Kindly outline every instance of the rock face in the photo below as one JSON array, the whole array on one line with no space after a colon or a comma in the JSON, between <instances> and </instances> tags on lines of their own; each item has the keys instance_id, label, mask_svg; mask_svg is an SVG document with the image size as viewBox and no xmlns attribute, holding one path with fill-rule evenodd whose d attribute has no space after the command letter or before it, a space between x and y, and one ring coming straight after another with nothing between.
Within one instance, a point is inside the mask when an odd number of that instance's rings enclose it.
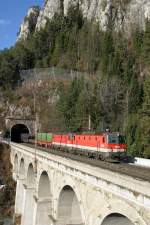
<instances>
[{"instance_id":1,"label":"rock face","mask_svg":"<svg viewBox=\"0 0 150 225\"><path fill-rule=\"evenodd\" d=\"M47 19L47 18L50 19L53 17L56 12L58 12L59 14L60 10L60 2L61 4L60 0L47 0L43 9L41 9L39 16L37 20L36 29L39 30L45 26Z\"/></svg>"},{"instance_id":2,"label":"rock face","mask_svg":"<svg viewBox=\"0 0 150 225\"><path fill-rule=\"evenodd\" d=\"M24 19L22 24L21 25L20 30L18 34L17 40L23 40L21 39L25 40L28 37L29 33L30 33L35 30L35 29L37 22L38 17L40 12L40 7L36 6L32 7L28 10L27 16Z\"/></svg>"},{"instance_id":3,"label":"rock face","mask_svg":"<svg viewBox=\"0 0 150 225\"><path fill-rule=\"evenodd\" d=\"M51 19L55 13L63 12L64 15L66 15L70 6L78 4L83 14L83 16L89 20L94 20L98 22L102 30L105 30L107 25L110 17L114 25L114 29L119 30L123 28L126 31L130 31L133 27L137 26L144 30L145 24L146 19L150 19L150 0L46 0L44 7L40 11L35 13L36 15L37 21L35 29L39 30L45 26L47 19ZM25 39L30 31L28 22L24 21L24 22L21 26L21 31L19 37ZM31 13L29 9L28 16L29 17Z\"/></svg>"},{"instance_id":4,"label":"rock face","mask_svg":"<svg viewBox=\"0 0 150 225\"><path fill-rule=\"evenodd\" d=\"M47 0L45 4L45 7L41 10L40 15L37 22L36 28L39 30L40 28L45 26L46 22L46 18L52 18L56 12L60 12L61 7L63 8L64 14L67 14L67 12L70 6L79 3L79 5L83 13L84 17L90 20L92 19L98 22L103 30L105 30L108 22L108 19L111 15L115 25L115 27L117 30L123 27L127 28L131 28L133 24L135 27L135 25L139 26L144 29L145 25L145 20L150 17L150 1L148 0Z\"/></svg>"}]
</instances>

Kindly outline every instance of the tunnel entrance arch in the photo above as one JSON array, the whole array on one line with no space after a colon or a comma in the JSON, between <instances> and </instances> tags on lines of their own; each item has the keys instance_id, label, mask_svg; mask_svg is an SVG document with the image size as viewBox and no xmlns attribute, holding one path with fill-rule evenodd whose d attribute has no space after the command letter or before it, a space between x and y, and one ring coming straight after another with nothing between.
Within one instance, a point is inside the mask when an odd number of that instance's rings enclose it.
<instances>
[{"instance_id":1,"label":"tunnel entrance arch","mask_svg":"<svg viewBox=\"0 0 150 225\"><path fill-rule=\"evenodd\" d=\"M112 225L136 225L134 224L125 216L121 214L117 213L113 213L111 214L106 217L105 218L102 223L101 225L109 225L107 224Z\"/></svg>"},{"instance_id":2,"label":"tunnel entrance arch","mask_svg":"<svg viewBox=\"0 0 150 225\"><path fill-rule=\"evenodd\" d=\"M23 124L15 124L11 129L11 141L14 142L20 143L21 141L21 135L24 134L30 134L29 130L27 126Z\"/></svg>"}]
</instances>

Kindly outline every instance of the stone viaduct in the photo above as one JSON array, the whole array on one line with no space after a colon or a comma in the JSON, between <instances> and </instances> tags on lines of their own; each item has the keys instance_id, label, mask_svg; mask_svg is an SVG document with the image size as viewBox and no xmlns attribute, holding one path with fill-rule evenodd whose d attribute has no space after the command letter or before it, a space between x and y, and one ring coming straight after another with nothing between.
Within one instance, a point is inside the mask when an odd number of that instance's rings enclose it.
<instances>
[{"instance_id":1,"label":"stone viaduct","mask_svg":"<svg viewBox=\"0 0 150 225\"><path fill-rule=\"evenodd\" d=\"M11 162L13 166L13 177L17 182L15 208L15 218L20 218L20 224L23 225L115 225L150 225L150 183L117 173L88 165L80 162L75 161L58 156L29 147L11 142Z\"/></svg>"}]
</instances>

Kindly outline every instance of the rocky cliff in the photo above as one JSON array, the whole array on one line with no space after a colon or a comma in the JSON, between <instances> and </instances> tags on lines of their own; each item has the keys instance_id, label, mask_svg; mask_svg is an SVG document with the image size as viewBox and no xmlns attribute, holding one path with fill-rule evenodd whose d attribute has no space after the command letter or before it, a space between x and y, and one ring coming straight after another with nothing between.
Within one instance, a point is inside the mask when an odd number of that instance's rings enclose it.
<instances>
[{"instance_id":1,"label":"rocky cliff","mask_svg":"<svg viewBox=\"0 0 150 225\"><path fill-rule=\"evenodd\" d=\"M28 37L29 33L33 32L35 29L37 22L38 17L40 12L40 7L36 6L32 7L28 10L27 17L26 15L20 27L20 32L19 30L17 40L23 40L21 39L25 40Z\"/></svg>"},{"instance_id":2,"label":"rocky cliff","mask_svg":"<svg viewBox=\"0 0 150 225\"><path fill-rule=\"evenodd\" d=\"M83 14L83 16L89 20L94 20L98 22L102 30L105 30L107 25L110 17L114 25L114 29L118 30L122 28L130 33L130 29L137 26L144 30L145 24L146 19L150 19L150 0L46 0L44 6L40 11L41 12L36 12L36 16L35 22L36 20L35 30L39 30L45 26L47 19L51 19L55 13L63 12L64 15L66 15L70 6L78 4ZM21 38L25 39L30 32L29 25L28 21L24 21L24 22L21 26L21 30L19 35L19 39ZM27 18L32 14L29 10Z\"/></svg>"}]
</instances>

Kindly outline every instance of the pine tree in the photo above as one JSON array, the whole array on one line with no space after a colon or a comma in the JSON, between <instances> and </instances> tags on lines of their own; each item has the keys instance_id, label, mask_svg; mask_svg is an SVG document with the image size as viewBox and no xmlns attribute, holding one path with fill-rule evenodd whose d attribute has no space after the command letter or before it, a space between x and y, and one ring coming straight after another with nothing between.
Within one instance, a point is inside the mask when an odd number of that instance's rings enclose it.
<instances>
[{"instance_id":1,"label":"pine tree","mask_svg":"<svg viewBox=\"0 0 150 225\"><path fill-rule=\"evenodd\" d=\"M79 103L78 100L81 92L83 89L83 80L82 78L80 79L75 78L72 82L68 89L69 90L66 90L60 98L58 105L60 105L59 108L62 113L62 115L64 118L66 129L67 130L72 132L78 130L79 126L80 127L76 120L77 118L78 117L78 121L80 121L80 118L76 115L77 108L77 104L79 107ZM80 117L81 115L83 113L80 113ZM78 111L80 111L79 108ZM78 105L77 103L78 102Z\"/></svg>"},{"instance_id":2,"label":"pine tree","mask_svg":"<svg viewBox=\"0 0 150 225\"><path fill-rule=\"evenodd\" d=\"M91 102L92 100L91 111L91 116L92 126L93 130L100 131L102 131L104 128L104 112L100 96L101 93L99 89L100 89L100 86L97 84L95 84L92 97Z\"/></svg>"},{"instance_id":3,"label":"pine tree","mask_svg":"<svg viewBox=\"0 0 150 225\"><path fill-rule=\"evenodd\" d=\"M146 30L144 34L143 41L143 47L142 45L143 50L142 54L143 62L145 65L149 65L150 63L150 21L147 21L146 26Z\"/></svg>"},{"instance_id":4,"label":"pine tree","mask_svg":"<svg viewBox=\"0 0 150 225\"><path fill-rule=\"evenodd\" d=\"M150 158L150 74L148 74L144 83L144 96L142 108L140 115L141 117L140 123L141 133L141 142L143 149L143 155L146 157Z\"/></svg>"},{"instance_id":5,"label":"pine tree","mask_svg":"<svg viewBox=\"0 0 150 225\"><path fill-rule=\"evenodd\" d=\"M143 152L141 143L140 139L141 135L140 126L139 128L140 115L138 114L133 114L135 113L131 114L130 114L126 123L126 130L127 144L128 150L127 148L128 154L129 154L133 156L143 157Z\"/></svg>"}]
</instances>

